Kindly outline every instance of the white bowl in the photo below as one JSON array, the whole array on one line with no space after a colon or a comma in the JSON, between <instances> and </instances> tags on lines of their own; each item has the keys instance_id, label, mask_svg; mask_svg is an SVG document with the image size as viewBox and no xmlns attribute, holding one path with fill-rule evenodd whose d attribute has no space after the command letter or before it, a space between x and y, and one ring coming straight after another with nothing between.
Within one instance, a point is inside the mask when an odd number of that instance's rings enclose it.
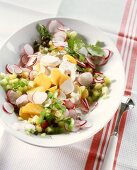
<instances>
[{"instance_id":1,"label":"white bowl","mask_svg":"<svg viewBox=\"0 0 137 170\"><path fill-rule=\"evenodd\" d=\"M45 147L56 147L70 144L87 139L95 134L101 129L108 123L115 113L120 103L124 90L125 82L124 84L125 76L122 62L121 57L117 49L111 40L100 30L89 24L79 20L63 18L55 18L62 22L66 26L75 30L80 34L86 37L90 43L94 43L99 40L105 42L107 48L113 51L113 55L105 66L102 67L102 71L112 80L114 80L111 87L110 97L104 100L100 100L98 105L93 112L88 114L87 119L92 123L92 127L80 131L76 133L53 135L51 137L43 138L39 136L29 136L24 132L18 131L13 128L14 123L18 122L17 118L15 114L8 115L3 111L2 106L5 100L5 94L4 90L0 87L0 119L4 126L6 130L19 139L30 144ZM49 19L46 19L34 22L24 27L10 37L4 44L1 48L0 51L1 62L0 63L0 72L3 72L7 63L12 64L16 63L19 58L20 54L20 49L23 44L27 43L31 44L34 40L38 39L38 34L36 30L36 23L47 24L52 18Z\"/></svg>"}]
</instances>

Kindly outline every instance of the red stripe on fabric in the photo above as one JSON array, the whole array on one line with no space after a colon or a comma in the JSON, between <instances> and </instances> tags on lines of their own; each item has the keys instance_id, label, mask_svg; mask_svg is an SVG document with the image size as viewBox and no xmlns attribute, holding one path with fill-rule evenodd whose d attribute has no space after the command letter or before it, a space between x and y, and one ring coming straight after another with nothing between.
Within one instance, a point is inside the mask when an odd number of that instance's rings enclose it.
<instances>
[{"instance_id":1,"label":"red stripe on fabric","mask_svg":"<svg viewBox=\"0 0 137 170\"><path fill-rule=\"evenodd\" d=\"M93 140L91 145L89 154L87 160L85 168L85 170L92 170L94 166L94 164L96 157L97 151L99 147L100 141L101 138L103 133L103 129L101 130L95 135L94 134Z\"/></svg>"},{"instance_id":2,"label":"red stripe on fabric","mask_svg":"<svg viewBox=\"0 0 137 170\"><path fill-rule=\"evenodd\" d=\"M103 128L101 131L96 134L93 138L92 142L88 156L87 161L85 166L85 170L91 170L93 169L96 158L96 154L98 150L101 139L103 132ZM120 31L121 32L125 32L125 27L127 20L129 12L129 11L131 4L132 0L127 0L125 8L123 17L121 26ZM121 42L120 38L119 38L117 42L117 47L120 52L122 45L122 43L123 39ZM116 119L115 120L113 123L113 129L115 124ZM120 35L118 36L120 37Z\"/></svg>"},{"instance_id":3,"label":"red stripe on fabric","mask_svg":"<svg viewBox=\"0 0 137 170\"><path fill-rule=\"evenodd\" d=\"M132 1L133 0L127 0L125 8L123 17L121 25L120 31L118 35L120 38L118 38L117 45L118 50L121 51L122 44L125 31L125 27L129 13L130 8Z\"/></svg>"},{"instance_id":4,"label":"red stripe on fabric","mask_svg":"<svg viewBox=\"0 0 137 170\"><path fill-rule=\"evenodd\" d=\"M130 67L129 69L127 82L126 89L127 89L129 90L125 91L125 95L131 95L132 85L133 85L134 75L136 63L137 57L137 43L135 40L133 47L131 60ZM118 155L122 140L124 129L126 121L127 115L126 113L121 120L119 131L119 138L116 150L115 159L113 167L113 170L115 170L116 166L116 162L117 162ZM137 35L137 31L136 29L136 33Z\"/></svg>"},{"instance_id":5,"label":"red stripe on fabric","mask_svg":"<svg viewBox=\"0 0 137 170\"><path fill-rule=\"evenodd\" d=\"M106 141L107 135L108 135L108 131L110 126L110 121L107 125L105 134L101 148L99 157L98 158L97 167L96 165L96 170L100 169L99 168L100 162L102 159L102 155Z\"/></svg>"},{"instance_id":6,"label":"red stripe on fabric","mask_svg":"<svg viewBox=\"0 0 137 170\"><path fill-rule=\"evenodd\" d=\"M125 68L127 68L127 63L128 63L128 54L125 61L127 62L125 63ZM135 20L136 20L136 15L135 16L133 23L135 23ZM131 33L133 33L134 26L132 27L132 30ZM130 45L128 46L128 51L129 51ZM126 44L127 44L128 41L128 39L126 40ZM132 13L131 18L132 18L133 15L133 13ZM134 10L135 5L134 5L133 10ZM135 14L136 14L137 10L135 11ZM129 29L128 29L128 32L129 32ZM131 21L131 20L130 20ZM130 22L131 23L131 22ZM130 25L130 24L129 24ZM126 46L126 45L125 45ZM126 51L126 50L125 51Z\"/></svg>"}]
</instances>

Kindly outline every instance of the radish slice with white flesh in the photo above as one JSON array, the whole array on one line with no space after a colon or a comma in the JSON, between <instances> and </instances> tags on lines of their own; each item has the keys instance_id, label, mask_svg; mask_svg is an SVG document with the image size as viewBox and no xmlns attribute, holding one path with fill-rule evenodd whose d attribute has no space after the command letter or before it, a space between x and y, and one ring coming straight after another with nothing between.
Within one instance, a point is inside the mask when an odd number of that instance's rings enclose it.
<instances>
[{"instance_id":1,"label":"radish slice with white flesh","mask_svg":"<svg viewBox=\"0 0 137 170\"><path fill-rule=\"evenodd\" d=\"M34 51L31 45L29 44L25 44L24 46L24 50L27 55L31 55L35 52Z\"/></svg>"},{"instance_id":2,"label":"radish slice with white flesh","mask_svg":"<svg viewBox=\"0 0 137 170\"><path fill-rule=\"evenodd\" d=\"M17 75L18 74L22 73L22 69L17 65L15 64L13 65L14 71Z\"/></svg>"},{"instance_id":3,"label":"radish slice with white flesh","mask_svg":"<svg viewBox=\"0 0 137 170\"><path fill-rule=\"evenodd\" d=\"M87 120L76 120L75 123L76 126L80 126L80 127L84 126L87 122Z\"/></svg>"},{"instance_id":4,"label":"radish slice with white flesh","mask_svg":"<svg viewBox=\"0 0 137 170\"><path fill-rule=\"evenodd\" d=\"M12 104L8 102L4 102L3 106L3 110L8 113L11 114L14 112L14 108Z\"/></svg>"},{"instance_id":5,"label":"radish slice with white flesh","mask_svg":"<svg viewBox=\"0 0 137 170\"><path fill-rule=\"evenodd\" d=\"M89 111L90 107L89 104L86 98L82 99L81 101L84 107L88 109Z\"/></svg>"},{"instance_id":6,"label":"radish slice with white flesh","mask_svg":"<svg viewBox=\"0 0 137 170\"><path fill-rule=\"evenodd\" d=\"M60 64L60 59L57 57L50 55L46 54L48 55L44 55L41 59L41 63L46 66L56 67L57 66Z\"/></svg>"},{"instance_id":7,"label":"radish slice with white flesh","mask_svg":"<svg viewBox=\"0 0 137 170\"><path fill-rule=\"evenodd\" d=\"M37 76L38 72L35 70L33 70L29 72L29 76L30 80L35 80L33 79Z\"/></svg>"},{"instance_id":8,"label":"radish slice with white flesh","mask_svg":"<svg viewBox=\"0 0 137 170\"><path fill-rule=\"evenodd\" d=\"M69 115L69 110L67 108L66 111L64 113L67 118Z\"/></svg>"},{"instance_id":9,"label":"radish slice with white flesh","mask_svg":"<svg viewBox=\"0 0 137 170\"><path fill-rule=\"evenodd\" d=\"M64 26L60 26L59 28L58 26L58 30L67 32L68 30L69 32L70 28Z\"/></svg>"},{"instance_id":10,"label":"radish slice with white flesh","mask_svg":"<svg viewBox=\"0 0 137 170\"><path fill-rule=\"evenodd\" d=\"M79 53L85 56L89 55L88 54L88 52L86 48L84 47L82 47L79 51Z\"/></svg>"},{"instance_id":11,"label":"radish slice with white flesh","mask_svg":"<svg viewBox=\"0 0 137 170\"><path fill-rule=\"evenodd\" d=\"M75 104L70 101L72 100L67 99L65 100L64 101L64 105L65 105L67 109L73 109L75 106Z\"/></svg>"},{"instance_id":12,"label":"radish slice with white flesh","mask_svg":"<svg viewBox=\"0 0 137 170\"><path fill-rule=\"evenodd\" d=\"M26 65L26 66L30 66L34 65L37 61L37 57L33 57L29 58L29 59Z\"/></svg>"},{"instance_id":13,"label":"radish slice with white flesh","mask_svg":"<svg viewBox=\"0 0 137 170\"><path fill-rule=\"evenodd\" d=\"M68 79L62 83L60 87L60 88L66 95L69 94L74 91L74 85L71 79Z\"/></svg>"},{"instance_id":14,"label":"radish slice with white flesh","mask_svg":"<svg viewBox=\"0 0 137 170\"><path fill-rule=\"evenodd\" d=\"M28 96L25 94L21 95L18 99L17 97L16 103L17 107L18 105L19 107L24 105L28 103Z\"/></svg>"},{"instance_id":15,"label":"radish slice with white flesh","mask_svg":"<svg viewBox=\"0 0 137 170\"><path fill-rule=\"evenodd\" d=\"M76 60L78 65L84 68L86 68L86 64L78 60Z\"/></svg>"},{"instance_id":16,"label":"radish slice with white flesh","mask_svg":"<svg viewBox=\"0 0 137 170\"><path fill-rule=\"evenodd\" d=\"M15 105L16 104L16 100L20 95L16 92L12 90L8 90L6 93L7 97L7 99L10 103Z\"/></svg>"},{"instance_id":17,"label":"radish slice with white flesh","mask_svg":"<svg viewBox=\"0 0 137 170\"><path fill-rule=\"evenodd\" d=\"M86 58L87 62L89 66L93 69L97 68L96 67L94 63L91 58L87 57Z\"/></svg>"},{"instance_id":18,"label":"radish slice with white flesh","mask_svg":"<svg viewBox=\"0 0 137 170\"><path fill-rule=\"evenodd\" d=\"M19 67L21 68L23 72L28 72L28 74L31 70L27 68L23 67Z\"/></svg>"},{"instance_id":19,"label":"radish slice with white flesh","mask_svg":"<svg viewBox=\"0 0 137 170\"><path fill-rule=\"evenodd\" d=\"M47 93L43 92L34 92L33 96L33 100L35 104L42 104L47 98Z\"/></svg>"},{"instance_id":20,"label":"radish slice with white flesh","mask_svg":"<svg viewBox=\"0 0 137 170\"><path fill-rule=\"evenodd\" d=\"M25 53L21 58L21 61L25 66L29 60L29 59Z\"/></svg>"},{"instance_id":21,"label":"radish slice with white flesh","mask_svg":"<svg viewBox=\"0 0 137 170\"><path fill-rule=\"evenodd\" d=\"M68 43L67 42L57 41L53 41L54 46L57 47L68 47Z\"/></svg>"},{"instance_id":22,"label":"radish slice with white flesh","mask_svg":"<svg viewBox=\"0 0 137 170\"><path fill-rule=\"evenodd\" d=\"M48 25L48 29L50 33L54 33L58 31L58 28L63 26L64 25L59 22L60 21L55 20L51 20L53 21L50 21Z\"/></svg>"},{"instance_id":23,"label":"radish slice with white flesh","mask_svg":"<svg viewBox=\"0 0 137 170\"><path fill-rule=\"evenodd\" d=\"M7 64L5 68L8 73L13 74L14 73L14 69L12 65Z\"/></svg>"},{"instance_id":24,"label":"radish slice with white flesh","mask_svg":"<svg viewBox=\"0 0 137 170\"><path fill-rule=\"evenodd\" d=\"M92 84L93 80L93 77L91 73L90 72L87 72L80 74L78 78L78 82L82 85L84 86L88 86Z\"/></svg>"},{"instance_id":25,"label":"radish slice with white flesh","mask_svg":"<svg viewBox=\"0 0 137 170\"><path fill-rule=\"evenodd\" d=\"M64 31L59 31L55 33L54 36L55 40L57 38L58 40L59 37L63 38L63 42L64 40L65 42L67 35Z\"/></svg>"}]
</instances>

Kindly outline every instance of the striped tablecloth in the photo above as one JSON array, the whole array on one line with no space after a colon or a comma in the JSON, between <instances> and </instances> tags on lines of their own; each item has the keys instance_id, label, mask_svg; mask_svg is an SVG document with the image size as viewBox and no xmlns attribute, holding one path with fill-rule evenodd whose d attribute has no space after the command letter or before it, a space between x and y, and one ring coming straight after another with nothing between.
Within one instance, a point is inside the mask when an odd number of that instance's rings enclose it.
<instances>
[{"instance_id":1,"label":"striped tablecloth","mask_svg":"<svg viewBox=\"0 0 137 170\"><path fill-rule=\"evenodd\" d=\"M116 45L121 55L125 69L126 75L126 87L125 94L131 96L137 105L137 67L136 65L137 55L137 0L85 0L67 0L61 1L50 0L52 1L44 0L30 0L26 1L20 0L13 0L12 2L9 0L0 0L0 18L1 22L0 27L0 43L15 30L19 29L23 25L31 21L50 16L60 16L77 18L83 20L99 27L109 35ZM114 117L103 129L90 139L72 145L59 148L41 148L29 145L20 141L4 131L3 127L1 125L0 136L0 170L67 170L100 170L108 144L110 135L114 128L117 116L117 112ZM121 121L119 132L120 133L117 146L113 170L137 170L137 106L136 108L124 115Z\"/></svg>"}]
</instances>

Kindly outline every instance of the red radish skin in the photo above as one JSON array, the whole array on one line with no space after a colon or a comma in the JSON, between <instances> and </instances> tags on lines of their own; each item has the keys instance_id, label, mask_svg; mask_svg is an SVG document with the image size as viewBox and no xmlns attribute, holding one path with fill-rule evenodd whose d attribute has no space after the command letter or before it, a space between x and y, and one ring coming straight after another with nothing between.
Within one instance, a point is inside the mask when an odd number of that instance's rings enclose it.
<instances>
[{"instance_id":1,"label":"red radish skin","mask_svg":"<svg viewBox=\"0 0 137 170\"><path fill-rule=\"evenodd\" d=\"M37 57L33 57L29 58L29 59L26 65L27 66L29 66L27 67L34 65L37 61Z\"/></svg>"},{"instance_id":2,"label":"red radish skin","mask_svg":"<svg viewBox=\"0 0 137 170\"><path fill-rule=\"evenodd\" d=\"M84 68L86 68L86 64L82 62L81 62L78 60L76 60L78 65Z\"/></svg>"},{"instance_id":3,"label":"red radish skin","mask_svg":"<svg viewBox=\"0 0 137 170\"><path fill-rule=\"evenodd\" d=\"M2 107L5 112L9 114L12 114L14 112L14 108L12 104L8 102L4 102L4 103Z\"/></svg>"},{"instance_id":4,"label":"red radish skin","mask_svg":"<svg viewBox=\"0 0 137 170\"><path fill-rule=\"evenodd\" d=\"M93 69L97 68L96 67L94 63L91 58L87 57L86 56L86 60L89 66Z\"/></svg>"},{"instance_id":5,"label":"red radish skin","mask_svg":"<svg viewBox=\"0 0 137 170\"><path fill-rule=\"evenodd\" d=\"M21 58L21 61L25 66L29 60L29 59L25 53Z\"/></svg>"},{"instance_id":6,"label":"red radish skin","mask_svg":"<svg viewBox=\"0 0 137 170\"><path fill-rule=\"evenodd\" d=\"M87 107L88 111L90 107L89 108L89 104L86 98L84 98L83 100L82 98L82 103L86 109Z\"/></svg>"},{"instance_id":7,"label":"red radish skin","mask_svg":"<svg viewBox=\"0 0 137 170\"><path fill-rule=\"evenodd\" d=\"M19 96L20 95L16 92L12 90L8 90L6 93L8 102L10 102L10 103L15 105L16 104L16 100Z\"/></svg>"},{"instance_id":8,"label":"red radish skin","mask_svg":"<svg viewBox=\"0 0 137 170\"><path fill-rule=\"evenodd\" d=\"M12 65L7 64L5 68L5 69L8 73L13 74L14 73L14 69Z\"/></svg>"},{"instance_id":9,"label":"red radish skin","mask_svg":"<svg viewBox=\"0 0 137 170\"><path fill-rule=\"evenodd\" d=\"M65 105L67 109L73 109L75 106L75 104L70 101L72 100L66 99L68 100L64 100L64 105Z\"/></svg>"},{"instance_id":10,"label":"red radish skin","mask_svg":"<svg viewBox=\"0 0 137 170\"><path fill-rule=\"evenodd\" d=\"M35 104L42 104L47 98L47 93L43 92L34 92L32 98Z\"/></svg>"}]
</instances>

